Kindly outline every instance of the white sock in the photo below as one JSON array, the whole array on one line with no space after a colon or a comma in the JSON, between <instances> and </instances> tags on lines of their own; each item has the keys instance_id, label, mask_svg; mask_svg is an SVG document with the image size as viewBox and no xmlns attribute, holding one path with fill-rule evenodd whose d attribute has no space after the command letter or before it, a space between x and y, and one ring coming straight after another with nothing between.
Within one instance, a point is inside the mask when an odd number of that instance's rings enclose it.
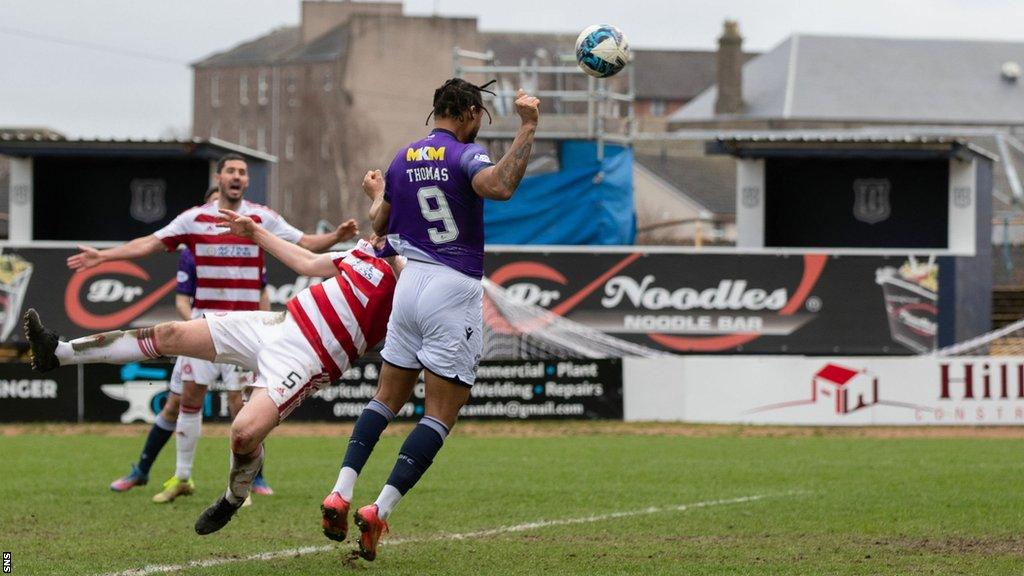
<instances>
[{"instance_id":1,"label":"white sock","mask_svg":"<svg viewBox=\"0 0 1024 576\"><path fill-rule=\"evenodd\" d=\"M183 405L177 421L176 432L176 452L177 456L176 475L178 479L184 481L190 479L197 444L201 435L202 425L202 408L194 412L187 412Z\"/></svg>"},{"instance_id":2,"label":"white sock","mask_svg":"<svg viewBox=\"0 0 1024 576\"><path fill-rule=\"evenodd\" d=\"M229 486L224 497L232 504L236 506L241 505L249 494L253 479L262 466L264 453L263 446L260 445L253 456L242 458L232 452L232 461L229 479Z\"/></svg>"},{"instance_id":3,"label":"white sock","mask_svg":"<svg viewBox=\"0 0 1024 576\"><path fill-rule=\"evenodd\" d=\"M160 356L155 343L153 327L135 330L106 332L72 340L68 342L59 342L55 353L61 365L95 363L110 363L119 364L155 358Z\"/></svg>"},{"instance_id":4,"label":"white sock","mask_svg":"<svg viewBox=\"0 0 1024 576\"><path fill-rule=\"evenodd\" d=\"M74 350L71 344L68 342L62 340L57 342L57 347L55 351L56 356L62 365L66 365L74 363L73 361L74 355Z\"/></svg>"},{"instance_id":5,"label":"white sock","mask_svg":"<svg viewBox=\"0 0 1024 576\"><path fill-rule=\"evenodd\" d=\"M391 512L401 499L402 495L396 487L386 484L375 502L378 507L378 516L385 521Z\"/></svg>"},{"instance_id":6,"label":"white sock","mask_svg":"<svg viewBox=\"0 0 1024 576\"><path fill-rule=\"evenodd\" d=\"M339 473L338 478L333 490L334 492L338 492L347 502L352 502L354 486L358 477L358 473L353 469L349 467L342 467Z\"/></svg>"}]
</instances>

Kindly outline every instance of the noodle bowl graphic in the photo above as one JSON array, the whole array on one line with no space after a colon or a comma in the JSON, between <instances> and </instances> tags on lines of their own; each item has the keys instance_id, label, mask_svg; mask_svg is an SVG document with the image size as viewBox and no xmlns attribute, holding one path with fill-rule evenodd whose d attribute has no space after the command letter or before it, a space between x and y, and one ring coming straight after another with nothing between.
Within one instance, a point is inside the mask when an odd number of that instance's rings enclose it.
<instances>
[{"instance_id":1,"label":"noodle bowl graphic","mask_svg":"<svg viewBox=\"0 0 1024 576\"><path fill-rule=\"evenodd\" d=\"M25 295L32 275L33 267L31 263L17 255L11 254L7 255L0 255L0 341L6 341L17 325Z\"/></svg>"}]
</instances>

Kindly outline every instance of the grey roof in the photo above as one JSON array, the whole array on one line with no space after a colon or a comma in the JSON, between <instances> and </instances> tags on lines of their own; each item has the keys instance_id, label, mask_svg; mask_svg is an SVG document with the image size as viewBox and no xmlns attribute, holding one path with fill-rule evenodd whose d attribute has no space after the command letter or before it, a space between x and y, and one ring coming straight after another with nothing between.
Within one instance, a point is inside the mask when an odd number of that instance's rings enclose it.
<instances>
[{"instance_id":1,"label":"grey roof","mask_svg":"<svg viewBox=\"0 0 1024 576\"><path fill-rule=\"evenodd\" d=\"M296 26L289 26L276 29L253 40L247 41L225 51L214 54L194 63L193 67L206 67L252 65L268 64L273 62L302 46L300 28Z\"/></svg>"},{"instance_id":2,"label":"grey roof","mask_svg":"<svg viewBox=\"0 0 1024 576\"><path fill-rule=\"evenodd\" d=\"M735 215L736 179L736 162L730 157L706 157L696 156L678 157L655 154L638 153L634 156L636 163L651 172L659 179L673 188L679 193L696 202L712 213L719 216Z\"/></svg>"},{"instance_id":3,"label":"grey roof","mask_svg":"<svg viewBox=\"0 0 1024 576\"><path fill-rule=\"evenodd\" d=\"M291 52L281 57L281 59L288 62L333 60L344 54L347 48L350 34L348 25L342 24L334 28L306 44L298 47Z\"/></svg>"},{"instance_id":4,"label":"grey roof","mask_svg":"<svg viewBox=\"0 0 1024 576\"><path fill-rule=\"evenodd\" d=\"M1024 63L1024 43L1014 42L906 39L794 35L767 53L748 62L743 68L743 98L747 108L735 117L754 118L984 124L1024 124L1024 80L1013 83L1001 78L1001 66L1008 61ZM716 90L713 86L670 117L670 121L690 121L720 118L713 113Z\"/></svg>"},{"instance_id":5,"label":"grey roof","mask_svg":"<svg viewBox=\"0 0 1024 576\"><path fill-rule=\"evenodd\" d=\"M676 50L654 50L632 49L633 60L631 65L635 67L635 88L637 97L643 99L690 100L716 83L716 51ZM745 62L755 57L757 53L745 53Z\"/></svg>"}]
</instances>

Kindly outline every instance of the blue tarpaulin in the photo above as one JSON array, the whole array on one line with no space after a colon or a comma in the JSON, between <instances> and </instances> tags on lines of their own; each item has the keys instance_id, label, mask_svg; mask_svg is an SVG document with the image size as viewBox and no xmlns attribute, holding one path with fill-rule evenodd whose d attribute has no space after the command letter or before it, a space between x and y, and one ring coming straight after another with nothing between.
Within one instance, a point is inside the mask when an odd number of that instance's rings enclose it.
<instances>
[{"instance_id":1,"label":"blue tarpaulin","mask_svg":"<svg viewBox=\"0 0 1024 576\"><path fill-rule=\"evenodd\" d=\"M602 163L597 160L596 144L591 141L565 141L560 144L561 171L524 178L511 200L506 202L485 201L485 241L490 244L614 245L632 245L637 231L633 198L633 154L631 149L619 146L605 145L605 157ZM603 171L603 178L595 179Z\"/></svg>"}]
</instances>

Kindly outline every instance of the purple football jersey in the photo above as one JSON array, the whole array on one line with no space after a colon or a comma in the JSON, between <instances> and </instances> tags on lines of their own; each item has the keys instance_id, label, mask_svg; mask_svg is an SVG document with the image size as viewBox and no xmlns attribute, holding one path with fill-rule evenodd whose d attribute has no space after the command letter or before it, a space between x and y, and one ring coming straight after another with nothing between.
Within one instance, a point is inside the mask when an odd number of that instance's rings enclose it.
<instances>
[{"instance_id":1,"label":"purple football jersey","mask_svg":"<svg viewBox=\"0 0 1024 576\"><path fill-rule=\"evenodd\" d=\"M389 167L385 179L385 198L391 205L388 227L388 241L398 253L410 258L432 260L472 277L481 278L483 274L484 235L483 214L483 200L473 190L471 180L480 170L493 165L485 149L474 143L467 144L459 142L451 131L436 128L426 137L400 150Z\"/></svg>"},{"instance_id":2,"label":"purple football jersey","mask_svg":"<svg viewBox=\"0 0 1024 576\"><path fill-rule=\"evenodd\" d=\"M176 292L187 296L194 297L196 293L196 284L197 280L196 273L196 264L193 254L189 249L185 248L180 252L176 279L177 281Z\"/></svg>"}]
</instances>

